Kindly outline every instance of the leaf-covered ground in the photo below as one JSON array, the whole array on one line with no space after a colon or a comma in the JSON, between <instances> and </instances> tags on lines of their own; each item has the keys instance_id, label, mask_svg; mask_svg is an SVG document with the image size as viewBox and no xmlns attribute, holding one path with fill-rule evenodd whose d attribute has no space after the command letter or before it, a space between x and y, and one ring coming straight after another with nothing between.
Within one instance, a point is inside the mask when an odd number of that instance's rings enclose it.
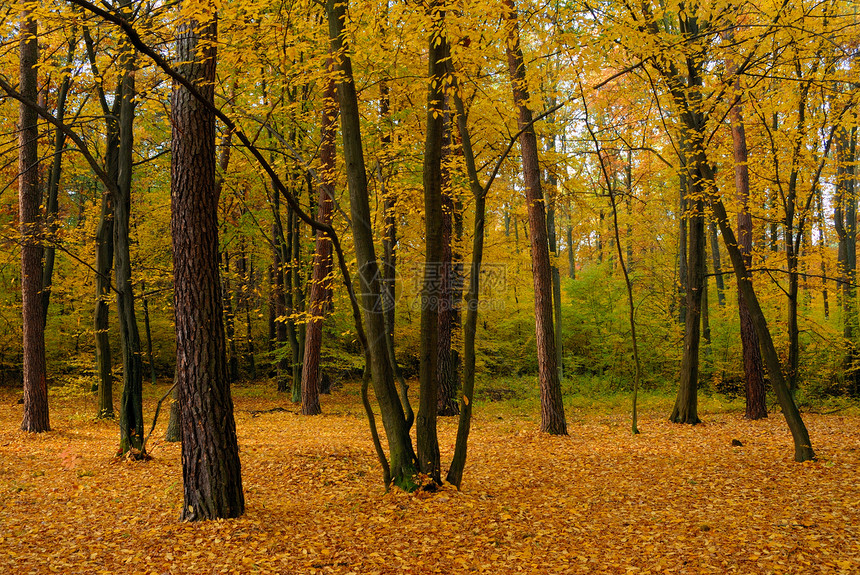
<instances>
[{"instance_id":1,"label":"leaf-covered ground","mask_svg":"<svg viewBox=\"0 0 860 575\"><path fill-rule=\"evenodd\" d=\"M762 422L745 422L739 413L705 413L705 424L694 427L668 424L663 410L647 411L640 422L641 436L630 435L628 417L607 412L569 411L570 436L561 438L538 434L534 418L494 404L478 405L463 491L447 487L436 493L384 493L360 405L354 394L341 392L324 399L324 416L302 417L283 399L263 397L261 389L236 395L236 411L247 512L242 518L193 524L180 523L181 481L179 446L154 441L151 462L130 462L113 459L118 433L114 423L92 421L92 399L66 399L52 402L52 432L39 435L18 432L21 414L17 391L0 389L0 570L8 574L45 573L175 574L192 573L860 573L860 440L857 416L805 415L820 461L804 464L793 463L790 437L779 413ZM443 459L452 452L455 422L449 418L439 422ZM291 411L254 413L280 406ZM155 401L148 401L145 412L151 417ZM163 416L153 439L166 425Z\"/></svg>"}]
</instances>

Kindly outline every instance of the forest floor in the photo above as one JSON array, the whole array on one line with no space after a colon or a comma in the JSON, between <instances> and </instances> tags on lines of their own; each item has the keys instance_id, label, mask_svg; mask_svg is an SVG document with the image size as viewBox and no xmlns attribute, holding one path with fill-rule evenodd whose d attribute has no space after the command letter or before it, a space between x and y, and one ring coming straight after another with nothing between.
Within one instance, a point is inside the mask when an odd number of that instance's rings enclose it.
<instances>
[{"instance_id":1,"label":"forest floor","mask_svg":"<svg viewBox=\"0 0 860 575\"><path fill-rule=\"evenodd\" d=\"M233 390L247 511L242 518L190 524L178 521L182 499L180 446L160 441L167 419L163 414L149 446L152 460L138 463L114 458L119 430L113 422L93 421L94 401L90 396L51 399L51 433L27 434L17 430L21 419L20 391L0 388L0 570L11 575L33 573L130 574L281 573L427 574L432 573L860 573L860 417L854 414L804 415L819 461L802 464L793 462L792 442L783 418L777 413L764 421L748 422L735 410L704 410L702 426L672 425L665 420L671 405L646 404L638 436L631 435L629 418L621 409L575 406L568 408L569 437L552 437L537 432L536 414L504 401L477 404L462 492L447 486L435 493L385 492L358 397L352 386L323 398L324 415L304 418L284 397L252 385ZM457 421L448 417L438 423L444 466L452 453ZM150 418L166 385L147 389L146 417Z\"/></svg>"}]
</instances>

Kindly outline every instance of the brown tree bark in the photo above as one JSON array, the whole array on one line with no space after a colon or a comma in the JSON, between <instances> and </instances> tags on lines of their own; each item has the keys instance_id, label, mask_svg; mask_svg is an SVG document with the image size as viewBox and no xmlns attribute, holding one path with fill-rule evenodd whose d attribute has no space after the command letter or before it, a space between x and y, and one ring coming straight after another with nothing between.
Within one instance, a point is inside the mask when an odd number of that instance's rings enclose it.
<instances>
[{"instance_id":1,"label":"brown tree bark","mask_svg":"<svg viewBox=\"0 0 860 575\"><path fill-rule=\"evenodd\" d=\"M425 237L425 264L421 304L421 339L419 376L420 382L419 407L416 420L417 454L420 471L441 483L440 456L437 433L437 417L439 386L439 319L440 299L444 296L440 288L443 262L442 197L442 170L441 166L443 145L444 103L443 83L448 46L444 25L445 10L435 2L431 5L429 14L434 22L429 35L428 86L423 172Z\"/></svg>"},{"instance_id":2,"label":"brown tree bark","mask_svg":"<svg viewBox=\"0 0 860 575\"><path fill-rule=\"evenodd\" d=\"M321 376L320 367L320 357L322 342L322 322L326 311L327 297L327 279L332 267L331 241L319 230L316 234L316 246L308 306L309 317L306 327L305 345L301 379L302 415L315 415L321 413L319 397ZM320 163L320 176L317 221L328 225L332 221L334 186L336 180L335 147L337 106L334 76L329 75L326 84L321 126Z\"/></svg>"},{"instance_id":3,"label":"brown tree bark","mask_svg":"<svg viewBox=\"0 0 860 575\"><path fill-rule=\"evenodd\" d=\"M215 193L215 114L197 102L187 89L174 84L171 102L173 128L171 190L177 360L184 491L182 519L191 520L237 517L245 511L232 400L226 372L226 355L218 263L218 233L217 208L219 199ZM180 26L177 36L177 54L183 75L193 81L210 103L214 98L217 28L215 8L210 4L199 18L209 16L209 21L187 20Z\"/></svg>"},{"instance_id":4,"label":"brown tree bark","mask_svg":"<svg viewBox=\"0 0 860 575\"><path fill-rule=\"evenodd\" d=\"M551 266L549 258L546 218L543 194L541 188L536 136L532 123L532 113L528 106L529 97L526 85L526 72L520 42L516 9L513 0L505 0L506 13L505 17L508 30L507 55L513 90L513 98L519 112L518 125L522 132L519 138L523 165L524 181L526 193L534 288L536 336L541 402L541 431L556 435L567 435L567 429L560 383L558 376L555 335L553 325Z\"/></svg>"},{"instance_id":5,"label":"brown tree bark","mask_svg":"<svg viewBox=\"0 0 860 575\"><path fill-rule=\"evenodd\" d=\"M40 213L40 193L38 173L38 113L22 103L20 107L18 127L19 153L19 210L21 241L21 272L23 339L23 371L24 411L21 429L30 432L41 432L50 431L47 391L44 328L41 294L42 280L42 223ZM19 90L22 96L32 103L37 100L38 26L30 10L24 10L21 15L20 76Z\"/></svg>"},{"instance_id":6,"label":"brown tree bark","mask_svg":"<svg viewBox=\"0 0 860 575\"><path fill-rule=\"evenodd\" d=\"M735 186L738 203L740 207L737 218L739 247L746 269L750 269L752 262L753 225L749 207L750 191L749 187L748 154L742 113L740 103L736 103L730 112L731 128L733 147ZM754 328L748 307L739 285L738 290L738 304L740 320L740 330L745 381L745 391L746 401L745 418L753 420L767 417L766 397L759 340ZM749 273L743 281L752 281L752 277Z\"/></svg>"}]
</instances>

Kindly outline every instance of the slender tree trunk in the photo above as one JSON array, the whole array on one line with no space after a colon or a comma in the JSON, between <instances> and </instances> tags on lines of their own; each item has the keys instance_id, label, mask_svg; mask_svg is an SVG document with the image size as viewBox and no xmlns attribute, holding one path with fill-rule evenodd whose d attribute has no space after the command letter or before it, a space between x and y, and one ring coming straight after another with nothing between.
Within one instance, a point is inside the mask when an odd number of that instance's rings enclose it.
<instances>
[{"instance_id":1,"label":"slender tree trunk","mask_svg":"<svg viewBox=\"0 0 860 575\"><path fill-rule=\"evenodd\" d=\"M413 477L416 471L416 458L411 442L402 405L395 386L385 338L385 324L378 267L373 240L366 172L360 133L360 116L344 24L348 3L327 0L326 7L333 53L338 55L338 67L341 73L338 89L344 155L350 198L351 215L363 311L365 320L374 392L380 406L381 416L388 440L390 456L390 476L395 485L405 489L414 487Z\"/></svg>"},{"instance_id":2,"label":"slender tree trunk","mask_svg":"<svg viewBox=\"0 0 860 575\"><path fill-rule=\"evenodd\" d=\"M133 157L133 127L136 90L135 85L135 50L130 44L126 44L121 53L120 58L123 70L120 101L117 194L113 199L114 215L114 261L117 295L117 311L119 316L120 332L123 360L123 387L120 410L120 450L122 454L142 451L143 445L142 373L141 345L134 305L134 295L131 278L131 265L129 239ZM131 0L124 0L122 6L127 15L131 13Z\"/></svg>"},{"instance_id":3,"label":"slender tree trunk","mask_svg":"<svg viewBox=\"0 0 860 575\"><path fill-rule=\"evenodd\" d=\"M572 225L568 224L567 229L568 256L569 270L569 277L572 281L576 279L575 270L575 248L573 242Z\"/></svg>"},{"instance_id":4,"label":"slender tree trunk","mask_svg":"<svg viewBox=\"0 0 860 575\"><path fill-rule=\"evenodd\" d=\"M109 333L109 304L111 292L111 276L114 257L113 204L113 195L109 192L103 192L99 221L96 230L95 242L96 300L94 316L96 374L98 375L98 407L97 418L114 418L112 362ZM119 169L119 136L120 128L118 120L121 101L121 82L117 89L112 108L110 107L103 87L98 85L97 92L105 119L105 171L110 181L117 182ZM99 77L100 73L97 66L95 46L88 29L84 28L83 34L90 66L94 76Z\"/></svg>"},{"instance_id":5,"label":"slender tree trunk","mask_svg":"<svg viewBox=\"0 0 860 575\"><path fill-rule=\"evenodd\" d=\"M292 250L290 263L292 271L290 277L293 283L286 287L291 290L292 296L291 315L299 314L305 311L303 279L301 273L302 268L301 251L301 241L300 220L294 212L292 219ZM295 325L297 341L296 352L293 357L294 377L296 384L293 388L293 402L298 403L302 401L302 393L301 389L303 357L306 338L306 327L304 323Z\"/></svg>"},{"instance_id":6,"label":"slender tree trunk","mask_svg":"<svg viewBox=\"0 0 860 575\"><path fill-rule=\"evenodd\" d=\"M179 400L179 392L177 376L175 374L174 379L174 387L171 393L171 398L168 424L165 435L165 441L170 442L178 442L182 440L180 418L181 416Z\"/></svg>"},{"instance_id":7,"label":"slender tree trunk","mask_svg":"<svg viewBox=\"0 0 860 575\"><path fill-rule=\"evenodd\" d=\"M232 401L227 377L225 344L218 264L218 198L215 193L215 115L195 101L186 89L174 84L171 102L173 131L171 188L174 267L174 301L177 341L177 369L182 437L182 458L184 493L182 519L191 520L237 517L244 512L244 499ZM198 88L211 103L214 98L217 28L213 7L208 5L209 21L189 20L180 25L177 37L177 55L182 73L197 84Z\"/></svg>"},{"instance_id":8,"label":"slender tree trunk","mask_svg":"<svg viewBox=\"0 0 860 575\"><path fill-rule=\"evenodd\" d=\"M308 306L309 318L307 323L301 385L302 403L302 415L315 415L321 413L319 397L321 376L320 367L320 355L322 343L322 326L326 305L327 278L332 266L331 241L322 233L317 231L314 265ZM320 165L320 178L317 221L326 224L330 224L333 214L333 199L336 177L335 154L336 120L337 112L335 79L331 74L331 60L326 66L330 73L326 83L321 126Z\"/></svg>"},{"instance_id":9,"label":"slender tree trunk","mask_svg":"<svg viewBox=\"0 0 860 575\"><path fill-rule=\"evenodd\" d=\"M519 111L518 124L522 132L519 138L521 150L529 221L529 236L531 244L532 269L534 281L536 335L541 401L541 431L556 435L567 435L567 429L558 371L552 307L552 277L548 246L546 217L543 194L541 189L536 137L532 122L532 114L527 104L529 98L526 86L526 72L520 42L516 11L513 0L505 0L508 35L507 50L508 65L513 87L513 99Z\"/></svg>"},{"instance_id":10,"label":"slender tree trunk","mask_svg":"<svg viewBox=\"0 0 860 575\"><path fill-rule=\"evenodd\" d=\"M54 154L48 177L47 188L47 196L45 208L46 216L46 232L49 241L44 249L44 263L42 273L42 304L43 324L46 324L53 278L56 250L54 246L57 240L56 235L60 225L57 220L59 187L62 166L63 150L65 143L65 133L57 127L55 131ZM67 95L70 84L70 75L65 73L57 94L56 117L59 122L64 122ZM74 54L77 38L69 42L67 62L71 66L74 60Z\"/></svg>"},{"instance_id":11,"label":"slender tree trunk","mask_svg":"<svg viewBox=\"0 0 860 575\"><path fill-rule=\"evenodd\" d=\"M552 297L554 320L554 334L556 350L556 361L559 381L563 380L564 376L563 361L563 345L561 293L560 275L557 263L558 259L558 253L556 237L555 210L557 190L557 179L554 169L549 169L547 175L547 188L544 192L544 200L547 209L546 213L548 248L551 255L551 269ZM555 151L555 137L553 133L549 139L549 150L552 155ZM556 103L554 98L549 102L550 107L554 107ZM555 119L551 116L548 121L552 123Z\"/></svg>"},{"instance_id":12,"label":"slender tree trunk","mask_svg":"<svg viewBox=\"0 0 860 575\"><path fill-rule=\"evenodd\" d=\"M153 356L153 350L151 328L148 300L146 293L145 283L143 281L141 285L142 297L142 302L144 317L145 334L146 338L148 365L149 363L151 381L152 385L156 385L156 371Z\"/></svg>"},{"instance_id":13,"label":"slender tree trunk","mask_svg":"<svg viewBox=\"0 0 860 575\"><path fill-rule=\"evenodd\" d=\"M96 372L98 376L98 408L97 417L110 419L114 418L112 362L109 333L109 301L111 289L111 277L113 258L113 214L111 193L105 192L102 196L101 210L95 238L96 248L96 301L94 315ZM115 158L116 152L116 139L114 133L113 144L110 132L107 134L109 157L112 151ZM110 162L108 162L108 176L115 178L115 171L111 175Z\"/></svg>"},{"instance_id":14,"label":"slender tree trunk","mask_svg":"<svg viewBox=\"0 0 860 575\"><path fill-rule=\"evenodd\" d=\"M228 381L231 383L238 381L239 377L239 364L235 328L235 315L233 307L233 299L232 284L230 274L230 262L231 258L229 252L225 250L221 255L221 265L220 265L222 281L222 296L224 312L224 319L226 334L226 344L228 351Z\"/></svg>"},{"instance_id":15,"label":"slender tree trunk","mask_svg":"<svg viewBox=\"0 0 860 575\"><path fill-rule=\"evenodd\" d=\"M18 127L19 153L19 209L21 241L21 277L23 332L23 368L24 414L20 429L30 432L50 431L47 390L44 326L41 295L42 269L41 265L42 251L41 238L42 224L39 212L40 196L38 172L38 114L33 110L21 103ZM37 100L38 29L36 20L28 9L21 14L20 75L19 90L24 98L33 103Z\"/></svg>"},{"instance_id":16,"label":"slender tree trunk","mask_svg":"<svg viewBox=\"0 0 860 575\"><path fill-rule=\"evenodd\" d=\"M457 388L457 352L453 345L458 302L455 296L456 271L454 260L454 221L457 217L454 194L449 167L453 150L451 116L446 102L443 119L442 178L441 214L442 254L438 271L439 275L438 346L438 373L439 389L437 409L438 416L454 416L459 414L459 405L456 398Z\"/></svg>"},{"instance_id":17,"label":"slender tree trunk","mask_svg":"<svg viewBox=\"0 0 860 575\"><path fill-rule=\"evenodd\" d=\"M476 361L475 344L479 305L481 267L483 258L486 193L491 181L484 188L479 180L467 122L465 108L460 96L452 64L449 59L447 67L454 84L451 94L455 107L461 145L474 201L474 225L472 259L469 286L466 299L466 316L463 327L464 347L463 387L460 402L460 415L454 452L446 480L460 489L466 461L468 440L471 424Z\"/></svg>"},{"instance_id":18,"label":"slender tree trunk","mask_svg":"<svg viewBox=\"0 0 860 575\"><path fill-rule=\"evenodd\" d=\"M836 207L834 216L839 243L839 267L842 284L841 294L843 305L843 334L845 345L843 364L849 391L855 395L860 389L858 367L858 352L857 341L860 323L856 298L856 256L857 202L854 188L853 161L856 156L856 145L851 132L844 128L838 128L834 147L837 161L837 183L835 203Z\"/></svg>"},{"instance_id":19,"label":"slender tree trunk","mask_svg":"<svg viewBox=\"0 0 860 575\"><path fill-rule=\"evenodd\" d=\"M716 224L710 221L708 226L714 275L717 294L717 302L720 309L725 308L725 289L721 259L719 247L719 243Z\"/></svg>"}]
</instances>

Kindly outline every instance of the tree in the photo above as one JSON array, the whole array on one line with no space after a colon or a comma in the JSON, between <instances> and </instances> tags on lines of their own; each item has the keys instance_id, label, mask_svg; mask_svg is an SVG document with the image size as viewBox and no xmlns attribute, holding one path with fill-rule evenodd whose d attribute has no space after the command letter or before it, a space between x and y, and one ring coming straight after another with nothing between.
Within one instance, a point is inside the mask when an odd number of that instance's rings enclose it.
<instances>
[{"instance_id":1,"label":"tree","mask_svg":"<svg viewBox=\"0 0 860 575\"><path fill-rule=\"evenodd\" d=\"M311 281L308 309L309 318L306 325L305 346L301 375L302 415L315 415L321 413L319 399L321 374L320 367L320 356L322 340L322 321L326 311L329 282L328 276L332 266L331 241L321 232L317 232L313 274ZM335 79L331 75L326 79L325 102L322 114L320 156L321 163L317 220L325 224L330 224L333 213L334 196L336 117L337 113Z\"/></svg>"},{"instance_id":2,"label":"tree","mask_svg":"<svg viewBox=\"0 0 860 575\"><path fill-rule=\"evenodd\" d=\"M184 499L182 518L189 521L240 516L245 510L233 408L228 380L218 261L218 198L215 192L215 115L183 86L175 85L171 96L172 142L171 197L174 262L174 300L177 347L177 374L179 393ZM209 103L213 103L216 59L217 17L211 2L196 6L196 17L185 20L179 27L176 42L180 73L195 85Z\"/></svg>"},{"instance_id":3,"label":"tree","mask_svg":"<svg viewBox=\"0 0 860 575\"><path fill-rule=\"evenodd\" d=\"M519 137L522 158L529 224L529 239L531 244L532 271L534 280L535 324L541 399L541 431L556 435L567 435L567 430L557 364L556 345L553 326L552 279L548 245L546 217L543 194L541 188L536 136L532 125L532 111L528 108L529 95L527 89L525 65L520 43L516 9L513 0L504 0L505 16L508 35L507 48L508 67L513 89L513 99L519 113L518 125L522 132Z\"/></svg>"},{"instance_id":4,"label":"tree","mask_svg":"<svg viewBox=\"0 0 860 575\"><path fill-rule=\"evenodd\" d=\"M19 155L18 166L20 231L21 237L21 300L23 323L23 364L24 416L20 429L30 432L50 432L47 389L45 347L45 332L40 291L42 287L42 246L41 241L42 223L39 211L40 200L38 144L38 114L33 108L21 102L18 127ZM37 21L31 10L25 9L21 13L20 50L20 91L22 96L31 102L35 102L37 97L38 32Z\"/></svg>"}]
</instances>

